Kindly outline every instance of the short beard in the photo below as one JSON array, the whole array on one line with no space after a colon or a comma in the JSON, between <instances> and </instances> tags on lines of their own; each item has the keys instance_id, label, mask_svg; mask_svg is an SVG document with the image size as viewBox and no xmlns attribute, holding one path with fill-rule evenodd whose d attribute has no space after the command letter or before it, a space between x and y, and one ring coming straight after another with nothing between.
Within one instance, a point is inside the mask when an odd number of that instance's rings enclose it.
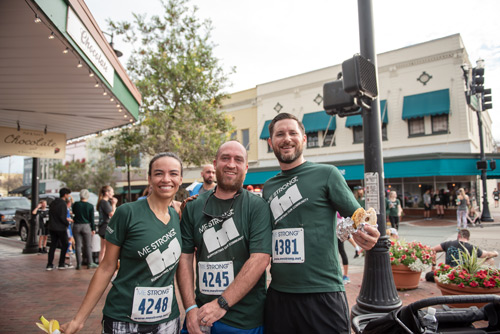
<instances>
[{"instance_id":1,"label":"short beard","mask_svg":"<svg viewBox=\"0 0 500 334\"><path fill-rule=\"evenodd\" d=\"M204 178L204 183L209 184L210 185L214 183L214 180L207 179L209 180L205 179Z\"/></svg>"},{"instance_id":2,"label":"short beard","mask_svg":"<svg viewBox=\"0 0 500 334\"><path fill-rule=\"evenodd\" d=\"M295 152L295 153L285 156L280 154L279 151L279 146L276 150L273 146L273 151L275 155L279 162L287 164L293 163L294 162L302 155L303 149L297 149Z\"/></svg>"},{"instance_id":3,"label":"short beard","mask_svg":"<svg viewBox=\"0 0 500 334\"><path fill-rule=\"evenodd\" d=\"M217 187L226 192L236 192L238 191L243 187L244 175L243 178L237 179L232 183L225 183L222 171L216 171L216 176L218 181L217 183Z\"/></svg>"}]
</instances>

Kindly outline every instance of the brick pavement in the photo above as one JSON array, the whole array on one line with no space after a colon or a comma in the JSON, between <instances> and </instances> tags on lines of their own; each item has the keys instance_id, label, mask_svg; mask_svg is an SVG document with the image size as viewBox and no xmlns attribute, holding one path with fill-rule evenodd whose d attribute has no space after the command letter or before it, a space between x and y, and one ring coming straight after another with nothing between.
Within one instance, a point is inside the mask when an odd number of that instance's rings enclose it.
<instances>
[{"instance_id":1,"label":"brick pavement","mask_svg":"<svg viewBox=\"0 0 500 334\"><path fill-rule=\"evenodd\" d=\"M95 270L89 270L85 269L77 271L73 269L63 270L45 271L47 255L29 254L21 254L25 244L12 238L0 237L0 315L0 333L42 333L35 325L40 315L44 315L49 319L54 318L62 322L68 321L76 312L85 294L91 278ZM397 292L401 300L405 306L420 299L441 295L435 284L426 282L422 279L417 289ZM361 287L363 272L363 265L350 266L350 275L351 283L346 286L349 306L354 306ZM81 333L99 333L104 299L103 297L94 309ZM480 231L486 236L489 229L485 228ZM499 220L496 221L494 225L498 225ZM416 221L416 225L423 222ZM57 259L60 252L56 252ZM498 245L497 239L494 245Z\"/></svg>"}]
</instances>

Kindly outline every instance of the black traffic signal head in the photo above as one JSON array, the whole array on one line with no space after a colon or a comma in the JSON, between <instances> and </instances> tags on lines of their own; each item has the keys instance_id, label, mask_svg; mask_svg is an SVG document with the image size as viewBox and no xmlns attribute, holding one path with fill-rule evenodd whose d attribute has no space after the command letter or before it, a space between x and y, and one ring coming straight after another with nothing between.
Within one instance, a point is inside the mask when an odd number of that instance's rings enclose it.
<instances>
[{"instance_id":1,"label":"black traffic signal head","mask_svg":"<svg viewBox=\"0 0 500 334\"><path fill-rule=\"evenodd\" d=\"M360 55L355 55L354 57L343 62L342 65L343 81L344 91L349 94L356 97L368 96L369 98L374 99L378 94L375 65Z\"/></svg>"},{"instance_id":2,"label":"black traffic signal head","mask_svg":"<svg viewBox=\"0 0 500 334\"><path fill-rule=\"evenodd\" d=\"M492 95L491 97L492 92L491 89L484 89L482 99L482 108L483 112L485 110L492 109Z\"/></svg>"},{"instance_id":3,"label":"black traffic signal head","mask_svg":"<svg viewBox=\"0 0 500 334\"><path fill-rule=\"evenodd\" d=\"M327 114L332 115L337 114L342 117L349 113L349 115L353 115L361 113L361 108L355 104L354 98L350 95L345 92L343 85L342 80L338 80L324 84L323 90L323 94L324 98L323 103L324 108Z\"/></svg>"},{"instance_id":4,"label":"black traffic signal head","mask_svg":"<svg viewBox=\"0 0 500 334\"><path fill-rule=\"evenodd\" d=\"M476 166L478 170L487 170L488 168L488 162L484 160L480 160L476 162Z\"/></svg>"},{"instance_id":5,"label":"black traffic signal head","mask_svg":"<svg viewBox=\"0 0 500 334\"><path fill-rule=\"evenodd\" d=\"M472 94L481 93L484 89L483 85L484 83L484 68L479 68L477 67L472 69L471 87L471 92Z\"/></svg>"}]
</instances>

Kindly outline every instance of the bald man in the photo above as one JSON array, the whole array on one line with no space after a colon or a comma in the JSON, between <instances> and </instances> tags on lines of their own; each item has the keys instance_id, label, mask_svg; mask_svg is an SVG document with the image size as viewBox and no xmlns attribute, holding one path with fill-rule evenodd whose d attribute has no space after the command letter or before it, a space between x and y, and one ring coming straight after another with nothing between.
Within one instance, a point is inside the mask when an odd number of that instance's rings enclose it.
<instances>
[{"instance_id":1,"label":"bald man","mask_svg":"<svg viewBox=\"0 0 500 334\"><path fill-rule=\"evenodd\" d=\"M201 175L203 179L203 183L198 184L191 192L190 190L190 196L196 195L198 194L202 194L214 188L216 184L215 183L215 169L213 165L212 164L208 164L203 166L201 173Z\"/></svg>"}]
</instances>

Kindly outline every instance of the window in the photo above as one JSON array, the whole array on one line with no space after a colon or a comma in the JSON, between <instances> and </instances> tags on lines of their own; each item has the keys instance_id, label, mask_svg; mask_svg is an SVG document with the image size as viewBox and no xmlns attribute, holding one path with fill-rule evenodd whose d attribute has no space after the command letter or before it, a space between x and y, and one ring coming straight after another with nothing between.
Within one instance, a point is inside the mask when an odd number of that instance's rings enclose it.
<instances>
[{"instance_id":1,"label":"window","mask_svg":"<svg viewBox=\"0 0 500 334\"><path fill-rule=\"evenodd\" d=\"M249 129L246 129L242 130L242 143L244 147L248 150L250 149L249 134Z\"/></svg>"},{"instance_id":2,"label":"window","mask_svg":"<svg viewBox=\"0 0 500 334\"><path fill-rule=\"evenodd\" d=\"M363 127L361 126L354 126L352 127L353 131L353 143L363 143L364 139Z\"/></svg>"},{"instance_id":3,"label":"window","mask_svg":"<svg viewBox=\"0 0 500 334\"><path fill-rule=\"evenodd\" d=\"M383 123L382 126L382 139L383 141L387 141L388 140L387 133L387 124Z\"/></svg>"},{"instance_id":4,"label":"window","mask_svg":"<svg viewBox=\"0 0 500 334\"><path fill-rule=\"evenodd\" d=\"M334 130L328 130L327 132L323 131L323 146L331 146L335 145L334 136ZM332 142L333 140L333 144Z\"/></svg>"},{"instance_id":5,"label":"window","mask_svg":"<svg viewBox=\"0 0 500 334\"><path fill-rule=\"evenodd\" d=\"M125 154L122 153L124 152L118 152L115 156L115 163L116 167L126 167L126 159ZM132 167L140 167L140 152L135 155L130 157L131 158L130 165Z\"/></svg>"},{"instance_id":6,"label":"window","mask_svg":"<svg viewBox=\"0 0 500 334\"><path fill-rule=\"evenodd\" d=\"M432 126L432 132L433 134L446 133L448 132L448 115L443 115L431 116Z\"/></svg>"},{"instance_id":7,"label":"window","mask_svg":"<svg viewBox=\"0 0 500 334\"><path fill-rule=\"evenodd\" d=\"M230 140L236 140L237 138L237 131L233 131L235 132L232 132L230 136Z\"/></svg>"},{"instance_id":8,"label":"window","mask_svg":"<svg viewBox=\"0 0 500 334\"><path fill-rule=\"evenodd\" d=\"M418 118L413 118L408 120L409 136L418 136L425 135L425 128L424 119L425 118L422 117Z\"/></svg>"},{"instance_id":9,"label":"window","mask_svg":"<svg viewBox=\"0 0 500 334\"><path fill-rule=\"evenodd\" d=\"M310 132L312 133L307 133L307 146L308 148L312 148L319 147L319 145L318 132Z\"/></svg>"}]
</instances>

